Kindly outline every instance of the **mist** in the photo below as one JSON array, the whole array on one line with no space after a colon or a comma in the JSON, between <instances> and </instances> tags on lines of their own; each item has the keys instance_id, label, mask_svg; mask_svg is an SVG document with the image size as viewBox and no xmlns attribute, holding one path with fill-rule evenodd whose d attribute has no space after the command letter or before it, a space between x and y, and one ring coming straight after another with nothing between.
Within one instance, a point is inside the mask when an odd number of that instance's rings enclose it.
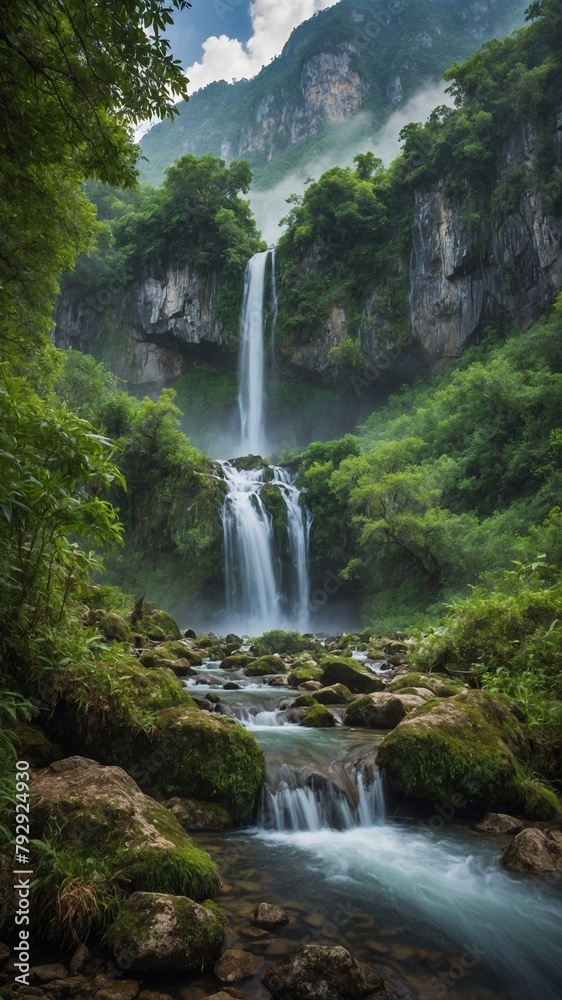
<instances>
[{"instance_id":1,"label":"mist","mask_svg":"<svg viewBox=\"0 0 562 1000\"><path fill-rule=\"evenodd\" d=\"M318 180L322 173L334 166L352 166L354 155L371 150L388 166L400 152L399 134L402 128L411 122L424 122L437 105L453 105L453 98L445 92L446 83L442 82L430 84L420 90L401 107L394 111L387 121L378 128L367 112L359 112L334 135L334 146L332 150L311 160L284 178L275 186L266 190L252 188L249 198L259 227L268 245L274 245L281 235L280 220L288 214L287 198L293 193L303 195L308 177Z\"/></svg>"}]
</instances>

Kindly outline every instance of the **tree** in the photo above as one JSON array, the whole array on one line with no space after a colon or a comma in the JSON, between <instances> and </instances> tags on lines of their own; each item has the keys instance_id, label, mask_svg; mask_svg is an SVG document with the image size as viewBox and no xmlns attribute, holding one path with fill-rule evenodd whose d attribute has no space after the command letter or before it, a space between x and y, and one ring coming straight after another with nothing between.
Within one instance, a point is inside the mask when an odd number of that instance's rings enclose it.
<instances>
[{"instance_id":1,"label":"tree","mask_svg":"<svg viewBox=\"0 0 562 1000\"><path fill-rule=\"evenodd\" d=\"M6 343L27 348L41 330L48 330L52 300L60 273L73 265L77 253L91 245L94 231L94 214L79 186L87 177L125 186L135 183L137 151L132 127L145 118L175 114L174 99L186 96L187 81L163 34L174 9L183 10L191 5L185 0L153 0L94 3L89 0L12 0L0 8L0 186L0 312Z\"/></svg>"}]
</instances>

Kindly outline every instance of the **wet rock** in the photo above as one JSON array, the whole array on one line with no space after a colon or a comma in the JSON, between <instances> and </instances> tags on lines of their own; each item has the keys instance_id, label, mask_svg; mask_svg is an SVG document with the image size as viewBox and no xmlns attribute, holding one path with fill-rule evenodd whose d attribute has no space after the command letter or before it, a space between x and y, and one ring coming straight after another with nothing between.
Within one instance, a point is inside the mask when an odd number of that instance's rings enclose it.
<instances>
[{"instance_id":1,"label":"wet rock","mask_svg":"<svg viewBox=\"0 0 562 1000\"><path fill-rule=\"evenodd\" d=\"M362 726L370 728L393 729L414 709L423 705L426 699L414 695L386 692L380 692L374 694L366 695L352 703L347 710L344 719L346 725L353 726Z\"/></svg>"},{"instance_id":2,"label":"wet rock","mask_svg":"<svg viewBox=\"0 0 562 1000\"><path fill-rule=\"evenodd\" d=\"M242 929L240 932L242 936L248 938L256 940L267 939L271 939L270 932L262 928L255 926L250 926Z\"/></svg>"},{"instance_id":3,"label":"wet rock","mask_svg":"<svg viewBox=\"0 0 562 1000\"><path fill-rule=\"evenodd\" d=\"M320 704L329 705L339 705L346 704L354 700L354 696L344 684L338 683L330 686L321 688L315 692L315 698Z\"/></svg>"},{"instance_id":4,"label":"wet rock","mask_svg":"<svg viewBox=\"0 0 562 1000\"><path fill-rule=\"evenodd\" d=\"M301 720L300 725L309 728L330 728L336 726L336 720L330 711L324 705L316 704L308 709Z\"/></svg>"},{"instance_id":5,"label":"wet rock","mask_svg":"<svg viewBox=\"0 0 562 1000\"><path fill-rule=\"evenodd\" d=\"M235 682L231 681L224 683L223 689L226 690L240 690L241 685Z\"/></svg>"},{"instance_id":6,"label":"wet rock","mask_svg":"<svg viewBox=\"0 0 562 1000\"><path fill-rule=\"evenodd\" d=\"M314 692L320 690L323 686L320 681L312 680L308 680L298 685L298 690L306 692Z\"/></svg>"},{"instance_id":7,"label":"wet rock","mask_svg":"<svg viewBox=\"0 0 562 1000\"><path fill-rule=\"evenodd\" d=\"M236 982L255 976L261 970L263 963L262 958L248 952L233 949L224 952L214 967L214 973L221 981L229 983Z\"/></svg>"},{"instance_id":8,"label":"wet rock","mask_svg":"<svg viewBox=\"0 0 562 1000\"><path fill-rule=\"evenodd\" d=\"M289 685L288 678L284 675L280 674L276 674L267 678L266 682L268 686L277 687L288 687Z\"/></svg>"},{"instance_id":9,"label":"wet rock","mask_svg":"<svg viewBox=\"0 0 562 1000\"><path fill-rule=\"evenodd\" d=\"M177 677L185 677L192 673L192 668L189 661L184 658L180 658L173 660L163 660L158 663L158 667L166 668L172 671Z\"/></svg>"},{"instance_id":10,"label":"wet rock","mask_svg":"<svg viewBox=\"0 0 562 1000\"><path fill-rule=\"evenodd\" d=\"M164 804L173 812L182 827L188 831L217 831L232 828L232 822L226 810L218 806L178 797L174 797Z\"/></svg>"},{"instance_id":11,"label":"wet rock","mask_svg":"<svg viewBox=\"0 0 562 1000\"><path fill-rule=\"evenodd\" d=\"M517 834L505 850L502 856L501 862L503 866L513 871L539 873L545 873L555 871L562 871L562 834L555 832L545 832L538 829L528 828Z\"/></svg>"},{"instance_id":12,"label":"wet rock","mask_svg":"<svg viewBox=\"0 0 562 1000\"><path fill-rule=\"evenodd\" d=\"M335 684L345 685L353 694L365 694L382 691L384 687L383 680L364 670L352 658L334 656L324 657L320 664L322 671L321 679L324 686L331 686Z\"/></svg>"},{"instance_id":13,"label":"wet rock","mask_svg":"<svg viewBox=\"0 0 562 1000\"><path fill-rule=\"evenodd\" d=\"M289 918L285 911L275 905L266 903L259 903L252 912L252 921L258 927L271 931L275 930L289 923Z\"/></svg>"},{"instance_id":14,"label":"wet rock","mask_svg":"<svg viewBox=\"0 0 562 1000\"><path fill-rule=\"evenodd\" d=\"M244 670L245 677L258 677L285 673L287 669L282 659L279 655L274 654L272 655L265 655L253 660Z\"/></svg>"},{"instance_id":15,"label":"wet rock","mask_svg":"<svg viewBox=\"0 0 562 1000\"><path fill-rule=\"evenodd\" d=\"M90 980L83 976L79 975L60 980L49 982L48 987L48 995L54 997L54 1000L91 1000L95 995Z\"/></svg>"},{"instance_id":16,"label":"wet rock","mask_svg":"<svg viewBox=\"0 0 562 1000\"><path fill-rule=\"evenodd\" d=\"M119 916L108 931L107 942L120 966L131 971L151 972L176 970L185 971L208 966L214 959L224 939L224 928L220 912L216 905L207 901L205 905L200 905L185 897L158 893L136 892L126 900Z\"/></svg>"},{"instance_id":17,"label":"wet rock","mask_svg":"<svg viewBox=\"0 0 562 1000\"><path fill-rule=\"evenodd\" d=\"M524 823L520 820L506 814L494 813L491 812L486 814L480 822L476 826L476 830L487 833L496 834L504 834L517 833L523 829Z\"/></svg>"},{"instance_id":18,"label":"wet rock","mask_svg":"<svg viewBox=\"0 0 562 1000\"><path fill-rule=\"evenodd\" d=\"M69 964L69 971L71 976L83 973L91 957L91 953L88 947L84 944L79 944L71 958Z\"/></svg>"},{"instance_id":19,"label":"wet rock","mask_svg":"<svg viewBox=\"0 0 562 1000\"><path fill-rule=\"evenodd\" d=\"M248 665L256 660L255 655L238 653L227 656L221 661L221 669L233 669L246 668Z\"/></svg>"},{"instance_id":20,"label":"wet rock","mask_svg":"<svg viewBox=\"0 0 562 1000\"><path fill-rule=\"evenodd\" d=\"M209 692L206 696L206 700L212 703L213 704L218 704L220 701L220 696L215 692Z\"/></svg>"},{"instance_id":21,"label":"wet rock","mask_svg":"<svg viewBox=\"0 0 562 1000\"><path fill-rule=\"evenodd\" d=\"M94 982L96 989L95 1000L136 1000L139 994L140 986L139 982L135 980L118 980L112 979L102 976L97 976Z\"/></svg>"},{"instance_id":22,"label":"wet rock","mask_svg":"<svg viewBox=\"0 0 562 1000\"><path fill-rule=\"evenodd\" d=\"M377 759L391 790L429 802L450 803L457 808L470 811L520 811L531 819L552 819L558 812L559 806L555 795L539 783L521 778L521 763L527 751L525 734L514 715L502 700L485 691L470 691L428 702L404 719L380 744Z\"/></svg>"},{"instance_id":23,"label":"wet rock","mask_svg":"<svg viewBox=\"0 0 562 1000\"><path fill-rule=\"evenodd\" d=\"M68 970L63 964L44 964L44 965L33 967L30 971L31 975L43 983L48 983L54 980L62 980L67 978L69 974Z\"/></svg>"},{"instance_id":24,"label":"wet rock","mask_svg":"<svg viewBox=\"0 0 562 1000\"><path fill-rule=\"evenodd\" d=\"M338 946L307 945L298 949L269 968L261 981L279 1000L360 1000L365 997L388 997L386 982L375 968L354 958L345 948Z\"/></svg>"}]
</instances>

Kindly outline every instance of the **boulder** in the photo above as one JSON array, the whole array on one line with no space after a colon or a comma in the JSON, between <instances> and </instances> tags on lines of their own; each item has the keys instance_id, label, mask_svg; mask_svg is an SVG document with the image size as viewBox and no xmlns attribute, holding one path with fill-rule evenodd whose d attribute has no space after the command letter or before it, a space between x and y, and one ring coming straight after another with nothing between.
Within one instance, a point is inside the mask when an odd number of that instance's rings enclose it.
<instances>
[{"instance_id":1,"label":"boulder","mask_svg":"<svg viewBox=\"0 0 562 1000\"><path fill-rule=\"evenodd\" d=\"M268 677L266 682L268 686L277 687L288 687L289 685L287 676L280 674L276 674Z\"/></svg>"},{"instance_id":2,"label":"boulder","mask_svg":"<svg viewBox=\"0 0 562 1000\"><path fill-rule=\"evenodd\" d=\"M120 615L114 612L102 612L99 616L96 623L96 627L105 641L109 642L126 643L130 643L132 639L132 631L130 626L126 620Z\"/></svg>"},{"instance_id":3,"label":"boulder","mask_svg":"<svg viewBox=\"0 0 562 1000\"><path fill-rule=\"evenodd\" d=\"M345 685L353 694L365 694L382 691L385 686L382 679L364 670L351 658L332 656L322 658L320 665L322 670L321 679L324 686L331 686L335 684Z\"/></svg>"},{"instance_id":4,"label":"boulder","mask_svg":"<svg viewBox=\"0 0 562 1000\"><path fill-rule=\"evenodd\" d=\"M562 871L562 834L558 832L547 832L534 828L527 828L518 833L504 851L501 860L502 865L512 871L538 873L546 873L556 871Z\"/></svg>"},{"instance_id":5,"label":"boulder","mask_svg":"<svg viewBox=\"0 0 562 1000\"><path fill-rule=\"evenodd\" d=\"M254 655L243 653L236 653L225 657L221 663L221 669L242 669L246 667L257 659Z\"/></svg>"},{"instance_id":6,"label":"boulder","mask_svg":"<svg viewBox=\"0 0 562 1000\"><path fill-rule=\"evenodd\" d=\"M160 661L179 659L187 660L191 666L198 667L203 665L203 656L193 650L186 641L179 640L175 641L167 641L157 646L151 651L157 662Z\"/></svg>"},{"instance_id":7,"label":"boulder","mask_svg":"<svg viewBox=\"0 0 562 1000\"><path fill-rule=\"evenodd\" d=\"M54 845L71 852L76 862L86 862L93 855L102 860L106 874L115 879L115 888L123 886L123 872L127 872L127 890L152 889L156 884L163 892L176 892L203 899L215 892L219 883L216 866L207 853L196 847L170 811L143 793L131 777L119 767L106 767L86 758L74 757L56 763L34 775L30 786L33 797L31 815L33 836L40 837L46 830L53 831ZM90 932L98 930L96 909L86 911L82 922L55 903L59 887L55 878L46 881L41 902L58 914L59 928L53 920L53 930L84 941ZM64 879L64 870L60 871L60 880Z\"/></svg>"},{"instance_id":8,"label":"boulder","mask_svg":"<svg viewBox=\"0 0 562 1000\"><path fill-rule=\"evenodd\" d=\"M324 706L319 704L315 704L308 709L300 722L301 726L312 728L327 728L334 727L336 723L335 719L331 712Z\"/></svg>"},{"instance_id":9,"label":"boulder","mask_svg":"<svg viewBox=\"0 0 562 1000\"><path fill-rule=\"evenodd\" d=\"M445 674L434 673L426 674L414 671L407 671L401 673L388 682L387 686L388 690L397 691L405 688L420 687L432 691L435 696L440 697L450 697L461 692L466 689L460 681L451 678Z\"/></svg>"},{"instance_id":10,"label":"boulder","mask_svg":"<svg viewBox=\"0 0 562 1000\"><path fill-rule=\"evenodd\" d=\"M285 911L275 905L266 903L260 903L254 909L251 916L253 922L258 928L262 928L268 931L273 931L289 923L289 918Z\"/></svg>"},{"instance_id":11,"label":"boulder","mask_svg":"<svg viewBox=\"0 0 562 1000\"><path fill-rule=\"evenodd\" d=\"M353 702L347 709L344 721L347 726L363 726L369 728L392 729L398 725L412 710L425 704L425 699L415 695L407 694L396 694L389 692L381 692L373 694L366 695Z\"/></svg>"},{"instance_id":12,"label":"boulder","mask_svg":"<svg viewBox=\"0 0 562 1000\"><path fill-rule=\"evenodd\" d=\"M205 968L213 962L224 940L224 927L220 912L214 904L208 901L201 905L183 896L146 892L135 892L124 904L118 918L107 931L106 940L120 966L128 970L146 972L186 971Z\"/></svg>"},{"instance_id":13,"label":"boulder","mask_svg":"<svg viewBox=\"0 0 562 1000\"><path fill-rule=\"evenodd\" d=\"M214 973L222 982L231 983L240 981L255 976L261 969L264 961L261 957L245 951L232 949L224 952L214 967Z\"/></svg>"},{"instance_id":14,"label":"boulder","mask_svg":"<svg viewBox=\"0 0 562 1000\"><path fill-rule=\"evenodd\" d=\"M183 798L175 797L164 804L173 812L183 829L190 831L218 831L231 828L232 822L229 814L218 806Z\"/></svg>"},{"instance_id":15,"label":"boulder","mask_svg":"<svg viewBox=\"0 0 562 1000\"><path fill-rule=\"evenodd\" d=\"M71 958L69 964L69 971L71 976L81 974L85 971L86 967L92 956L92 954L87 946L83 943L78 945Z\"/></svg>"},{"instance_id":16,"label":"boulder","mask_svg":"<svg viewBox=\"0 0 562 1000\"><path fill-rule=\"evenodd\" d=\"M375 968L354 958L345 948L338 946L307 945L300 948L268 969L262 980L265 986L280 1000L361 1000L365 997L388 997L389 993L384 980Z\"/></svg>"},{"instance_id":17,"label":"boulder","mask_svg":"<svg viewBox=\"0 0 562 1000\"><path fill-rule=\"evenodd\" d=\"M315 663L304 663L294 662L288 675L288 682L292 687L297 688L307 682L314 681L319 681L322 675L322 668ZM320 683L320 687L323 685Z\"/></svg>"},{"instance_id":18,"label":"boulder","mask_svg":"<svg viewBox=\"0 0 562 1000\"><path fill-rule=\"evenodd\" d=\"M456 803L458 808L473 812L490 810L521 811L531 818L551 819L558 811L558 803L553 793L536 782L526 780L521 762L525 755L526 741L520 725L507 702L484 691L470 691L423 705L402 721L382 742L378 751L378 764L384 771L390 789L432 803Z\"/></svg>"},{"instance_id":19,"label":"boulder","mask_svg":"<svg viewBox=\"0 0 562 1000\"><path fill-rule=\"evenodd\" d=\"M488 812L476 826L476 830L486 833L495 834L510 834L519 832L523 829L524 823L520 820L506 814Z\"/></svg>"},{"instance_id":20,"label":"boulder","mask_svg":"<svg viewBox=\"0 0 562 1000\"><path fill-rule=\"evenodd\" d=\"M68 969L64 966L60 964L46 964L30 968L30 972L33 977L41 982L46 983L56 980L66 979L69 974Z\"/></svg>"},{"instance_id":21,"label":"boulder","mask_svg":"<svg viewBox=\"0 0 562 1000\"><path fill-rule=\"evenodd\" d=\"M330 686L321 688L315 692L314 698L321 704L328 705L332 704L339 705L346 704L354 700L354 696L344 684L337 683Z\"/></svg>"},{"instance_id":22,"label":"boulder","mask_svg":"<svg viewBox=\"0 0 562 1000\"><path fill-rule=\"evenodd\" d=\"M319 681L312 680L308 680L298 685L298 690L306 692L314 692L322 689L323 684Z\"/></svg>"},{"instance_id":23,"label":"boulder","mask_svg":"<svg viewBox=\"0 0 562 1000\"><path fill-rule=\"evenodd\" d=\"M104 975L96 976L94 981L95 993L95 1000L135 1000L139 996L140 984L137 980L112 979Z\"/></svg>"},{"instance_id":24,"label":"boulder","mask_svg":"<svg viewBox=\"0 0 562 1000\"><path fill-rule=\"evenodd\" d=\"M257 677L284 673L287 669L284 664L280 656L276 655L264 655L254 660L249 665L245 667L244 672L245 676L250 677Z\"/></svg>"},{"instance_id":25,"label":"boulder","mask_svg":"<svg viewBox=\"0 0 562 1000\"><path fill-rule=\"evenodd\" d=\"M142 615L135 620L134 625L135 629L149 639L155 641L165 640L168 636L174 639L181 639L181 632L176 622L167 612L159 610L144 611Z\"/></svg>"}]
</instances>

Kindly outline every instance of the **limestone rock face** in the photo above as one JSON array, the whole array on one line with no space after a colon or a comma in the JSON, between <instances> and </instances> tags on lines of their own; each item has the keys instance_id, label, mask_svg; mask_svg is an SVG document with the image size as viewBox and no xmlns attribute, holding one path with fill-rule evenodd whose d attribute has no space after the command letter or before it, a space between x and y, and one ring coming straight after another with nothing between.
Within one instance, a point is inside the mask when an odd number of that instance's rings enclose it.
<instances>
[{"instance_id":1,"label":"limestone rock face","mask_svg":"<svg viewBox=\"0 0 562 1000\"><path fill-rule=\"evenodd\" d=\"M499 227L494 227L484 250L476 251L474 241L464 224L462 206L452 203L445 193L446 179L427 191L417 191L413 224L413 250L410 277L412 334L431 355L458 357L464 344L488 323L499 318L515 321L524 328L529 327L556 294L562 283L562 219L552 215L531 176L537 161L539 142L535 129L526 123L505 144L499 178L514 168L520 168L528 177L526 188L513 210L507 214ZM554 134L553 141L559 165L562 161L562 154Z\"/></svg>"},{"instance_id":2,"label":"limestone rock face","mask_svg":"<svg viewBox=\"0 0 562 1000\"><path fill-rule=\"evenodd\" d=\"M131 971L153 972L173 970L182 971L205 967L213 961L223 941L224 931L219 909L212 904L200 905L185 897L154 893L136 892L126 901L120 915L108 932L108 942L120 966Z\"/></svg>"},{"instance_id":3,"label":"limestone rock face","mask_svg":"<svg viewBox=\"0 0 562 1000\"><path fill-rule=\"evenodd\" d=\"M263 983L279 1000L359 1000L364 997L389 996L384 980L375 968L354 958L345 948L313 945L307 945L298 949L286 958L270 967L263 978Z\"/></svg>"},{"instance_id":4,"label":"limestone rock face","mask_svg":"<svg viewBox=\"0 0 562 1000\"><path fill-rule=\"evenodd\" d=\"M556 871L562 871L562 835L558 832L546 832L532 828L527 828L518 833L502 854L502 865L512 871L539 873L546 873Z\"/></svg>"}]
</instances>

